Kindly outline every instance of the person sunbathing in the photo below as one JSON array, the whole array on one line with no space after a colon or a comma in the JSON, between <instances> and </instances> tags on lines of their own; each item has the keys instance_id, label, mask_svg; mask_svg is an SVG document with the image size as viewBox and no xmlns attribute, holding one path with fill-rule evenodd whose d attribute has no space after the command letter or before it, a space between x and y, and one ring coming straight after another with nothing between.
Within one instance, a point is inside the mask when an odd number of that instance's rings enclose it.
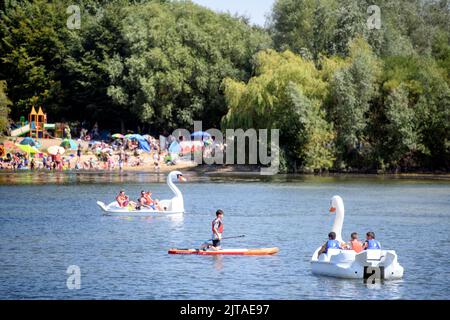
<instances>
[{"instance_id":1,"label":"person sunbathing","mask_svg":"<svg viewBox=\"0 0 450 320\"><path fill-rule=\"evenodd\" d=\"M116 197L116 200L119 206L119 207L124 208L130 206L134 209L138 209L138 204L134 202L129 200L129 198L122 189Z\"/></svg>"},{"instance_id":2,"label":"person sunbathing","mask_svg":"<svg viewBox=\"0 0 450 320\"><path fill-rule=\"evenodd\" d=\"M128 206L129 202L129 197L125 195L125 193L122 189L116 197L116 200L119 206L120 207L124 207Z\"/></svg>"}]
</instances>

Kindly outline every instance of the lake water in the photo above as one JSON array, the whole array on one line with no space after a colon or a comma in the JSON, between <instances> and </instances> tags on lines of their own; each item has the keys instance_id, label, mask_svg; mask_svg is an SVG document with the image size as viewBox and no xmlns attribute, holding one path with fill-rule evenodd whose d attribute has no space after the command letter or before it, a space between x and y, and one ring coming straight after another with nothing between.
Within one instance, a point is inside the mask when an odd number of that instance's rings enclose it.
<instances>
[{"instance_id":1,"label":"lake water","mask_svg":"<svg viewBox=\"0 0 450 320\"><path fill-rule=\"evenodd\" d=\"M450 181L379 178L287 177L264 178L247 176L224 177L187 173L188 182L178 185L184 196L186 213L182 219L103 217L95 201L111 202L119 189L124 188L134 199L142 188L151 189L154 195L162 199L172 196L163 175L139 174L98 174L26 173L14 174L0 173L0 299L449 299L450 291L449 237L450 225ZM343 197L346 211L342 237L347 240L351 232L357 231L362 239L366 231L373 230L385 249L396 249L400 263L405 269L404 279L397 281L388 281L375 288L368 287L360 280L347 280L311 275L310 259L315 249L325 241L334 218L328 211L330 198L336 194ZM280 247L280 252L273 256L227 256L167 255L167 249L174 247L197 247L210 237L210 224L218 207L224 210L224 237L245 234L246 238L223 240L223 247ZM79 266L81 273L81 290L67 289L67 268L71 265Z\"/></svg>"}]
</instances>

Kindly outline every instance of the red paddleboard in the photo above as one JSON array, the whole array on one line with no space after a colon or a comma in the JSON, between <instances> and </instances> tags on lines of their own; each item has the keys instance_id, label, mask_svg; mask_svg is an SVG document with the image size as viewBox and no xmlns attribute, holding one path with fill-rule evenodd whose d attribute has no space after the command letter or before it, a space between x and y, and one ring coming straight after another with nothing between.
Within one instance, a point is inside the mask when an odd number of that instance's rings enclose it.
<instances>
[{"instance_id":1,"label":"red paddleboard","mask_svg":"<svg viewBox=\"0 0 450 320\"><path fill-rule=\"evenodd\" d=\"M185 254L208 255L269 255L276 254L280 250L276 247L271 248L247 249L223 249L215 251L216 250L206 250L206 251L199 249L179 249L173 248L168 251L169 254Z\"/></svg>"}]
</instances>

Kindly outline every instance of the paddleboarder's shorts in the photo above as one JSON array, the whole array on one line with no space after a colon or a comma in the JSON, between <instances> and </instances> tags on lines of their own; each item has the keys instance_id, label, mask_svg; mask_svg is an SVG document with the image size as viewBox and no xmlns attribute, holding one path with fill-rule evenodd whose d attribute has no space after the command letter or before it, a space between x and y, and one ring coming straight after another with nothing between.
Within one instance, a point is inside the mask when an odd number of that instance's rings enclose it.
<instances>
[{"instance_id":1,"label":"paddleboarder's shorts","mask_svg":"<svg viewBox=\"0 0 450 320\"><path fill-rule=\"evenodd\" d=\"M220 246L220 240L213 240L212 243L214 247L216 247Z\"/></svg>"}]
</instances>

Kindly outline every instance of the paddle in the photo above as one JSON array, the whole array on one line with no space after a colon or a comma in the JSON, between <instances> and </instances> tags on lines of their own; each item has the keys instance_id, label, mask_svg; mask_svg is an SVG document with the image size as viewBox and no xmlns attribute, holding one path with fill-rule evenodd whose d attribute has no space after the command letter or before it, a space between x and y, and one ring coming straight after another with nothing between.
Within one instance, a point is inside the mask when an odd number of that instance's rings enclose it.
<instances>
[{"instance_id":1,"label":"paddle","mask_svg":"<svg viewBox=\"0 0 450 320\"><path fill-rule=\"evenodd\" d=\"M220 239L223 240L228 239L241 238L246 236L244 235L238 235L240 236L225 237ZM209 240L205 240L208 241L212 241L217 239L207 239Z\"/></svg>"}]
</instances>

